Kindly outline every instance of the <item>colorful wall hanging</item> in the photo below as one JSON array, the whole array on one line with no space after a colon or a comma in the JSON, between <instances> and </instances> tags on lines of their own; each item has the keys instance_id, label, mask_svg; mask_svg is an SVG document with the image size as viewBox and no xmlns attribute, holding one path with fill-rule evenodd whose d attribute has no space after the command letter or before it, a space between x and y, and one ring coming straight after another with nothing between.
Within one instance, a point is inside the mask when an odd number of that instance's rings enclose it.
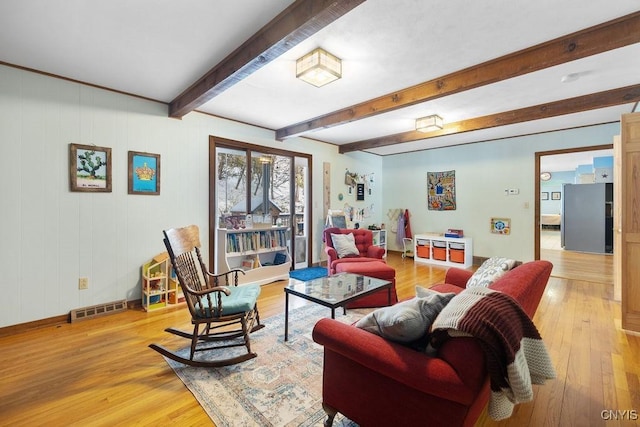
<instances>
[{"instance_id":1,"label":"colorful wall hanging","mask_svg":"<svg viewBox=\"0 0 640 427\"><path fill-rule=\"evenodd\" d=\"M427 176L428 196L428 200L427 201L429 210L456 210L455 179L455 171L446 171L444 172L428 172Z\"/></svg>"}]
</instances>

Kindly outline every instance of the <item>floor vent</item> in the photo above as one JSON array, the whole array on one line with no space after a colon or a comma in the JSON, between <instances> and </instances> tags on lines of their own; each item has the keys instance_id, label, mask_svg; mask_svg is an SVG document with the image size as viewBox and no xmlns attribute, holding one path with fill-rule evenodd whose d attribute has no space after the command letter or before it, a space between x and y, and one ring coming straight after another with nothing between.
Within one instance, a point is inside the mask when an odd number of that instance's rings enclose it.
<instances>
[{"instance_id":1,"label":"floor vent","mask_svg":"<svg viewBox=\"0 0 640 427\"><path fill-rule=\"evenodd\" d=\"M76 309L70 312L70 322L74 322L98 317L124 311L127 309L127 300L121 300L114 302Z\"/></svg>"}]
</instances>

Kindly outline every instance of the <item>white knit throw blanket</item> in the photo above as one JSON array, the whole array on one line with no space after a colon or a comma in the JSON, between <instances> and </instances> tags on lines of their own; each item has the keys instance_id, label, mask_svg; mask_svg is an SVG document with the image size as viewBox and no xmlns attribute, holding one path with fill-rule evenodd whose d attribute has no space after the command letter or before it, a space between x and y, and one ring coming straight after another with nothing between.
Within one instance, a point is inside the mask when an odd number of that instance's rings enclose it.
<instances>
[{"instance_id":1,"label":"white knit throw blanket","mask_svg":"<svg viewBox=\"0 0 640 427\"><path fill-rule=\"evenodd\" d=\"M485 353L491 386L491 394L488 409L489 416L496 421L510 417L516 404L533 400L532 384L543 384L545 380L555 378L556 374L547 350L534 324L518 303L508 295L482 287L467 288L451 300L438 316L433 325L434 337L444 333L450 336L472 336L478 339Z\"/></svg>"}]
</instances>

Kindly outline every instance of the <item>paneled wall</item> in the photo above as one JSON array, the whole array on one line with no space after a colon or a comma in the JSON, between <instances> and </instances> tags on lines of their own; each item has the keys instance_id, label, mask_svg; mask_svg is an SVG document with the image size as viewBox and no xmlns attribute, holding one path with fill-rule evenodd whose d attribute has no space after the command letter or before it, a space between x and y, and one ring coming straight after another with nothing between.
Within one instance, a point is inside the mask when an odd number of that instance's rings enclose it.
<instances>
[{"instance_id":1,"label":"paneled wall","mask_svg":"<svg viewBox=\"0 0 640 427\"><path fill-rule=\"evenodd\" d=\"M313 154L313 194L322 194L322 161L333 161L332 182L343 182L345 169L367 170L381 177L381 158L362 153L342 157L332 145L296 138L282 142L275 141L274 132L193 112L180 120L168 118L165 105L0 65L0 193L1 199L0 278L0 327L66 314L72 309L124 299L135 300L140 298L140 265L164 249L161 232L165 228L197 223L203 230L202 245L208 260L208 141L210 135L265 145L284 145L288 150ZM68 143L92 144L112 148L113 191L109 193L82 193L69 191L68 174ZM161 196L127 195L127 154L129 150L161 154ZM320 197L313 205L314 222L320 227L323 221L322 202ZM89 290L78 290L78 277L89 277ZM321 243L314 243L313 260L318 260ZM380 207L382 197L379 192L370 201Z\"/></svg>"}]
</instances>

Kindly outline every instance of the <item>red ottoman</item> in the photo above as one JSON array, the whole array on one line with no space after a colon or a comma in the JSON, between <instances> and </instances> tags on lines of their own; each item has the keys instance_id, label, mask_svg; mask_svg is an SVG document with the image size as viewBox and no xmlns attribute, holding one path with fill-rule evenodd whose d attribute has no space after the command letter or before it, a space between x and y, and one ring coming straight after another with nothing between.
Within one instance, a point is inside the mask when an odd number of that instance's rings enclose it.
<instances>
[{"instance_id":1,"label":"red ottoman","mask_svg":"<svg viewBox=\"0 0 640 427\"><path fill-rule=\"evenodd\" d=\"M351 263L347 262L341 263L336 266L336 273L343 272L357 274L387 280L392 283L391 294L391 299L392 305L398 301L395 283L395 269L391 267L382 261L371 261L369 262L357 262ZM388 305L388 294L386 288L348 304L346 308L382 307Z\"/></svg>"}]
</instances>

